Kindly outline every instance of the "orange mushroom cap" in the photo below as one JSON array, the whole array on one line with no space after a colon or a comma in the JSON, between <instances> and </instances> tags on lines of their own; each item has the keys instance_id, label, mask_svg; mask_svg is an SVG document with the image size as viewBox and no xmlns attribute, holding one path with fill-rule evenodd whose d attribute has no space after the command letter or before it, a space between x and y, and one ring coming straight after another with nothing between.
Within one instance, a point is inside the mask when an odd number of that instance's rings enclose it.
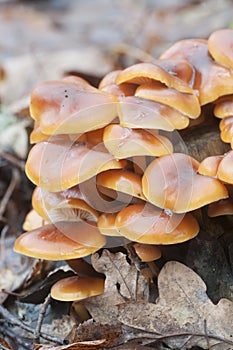
<instances>
[{"instance_id":1,"label":"orange mushroom cap","mask_svg":"<svg viewBox=\"0 0 233 350\"><path fill-rule=\"evenodd\" d=\"M133 246L135 250L136 253L143 263L144 262L150 262L156 260L157 260L162 256L162 252L161 251L157 245L149 244L134 243Z\"/></svg>"},{"instance_id":2,"label":"orange mushroom cap","mask_svg":"<svg viewBox=\"0 0 233 350\"><path fill-rule=\"evenodd\" d=\"M52 298L57 300L64 301L76 301L86 299L86 298L102 294L104 291L104 278L99 278L83 276L82 277L78 276L73 276L62 279L58 281L52 286L51 290L51 294Z\"/></svg>"},{"instance_id":3,"label":"orange mushroom cap","mask_svg":"<svg viewBox=\"0 0 233 350\"><path fill-rule=\"evenodd\" d=\"M31 257L50 260L65 260L83 257L93 253L104 246L106 242L105 238L94 225L79 221L80 222L60 222L55 224L57 225L50 224L22 234L15 240L14 249L17 252Z\"/></svg>"},{"instance_id":4,"label":"orange mushroom cap","mask_svg":"<svg viewBox=\"0 0 233 350\"><path fill-rule=\"evenodd\" d=\"M226 154L224 156L219 165L217 175L220 180L225 182L229 184L233 184L233 150L231 151L230 151Z\"/></svg>"},{"instance_id":5,"label":"orange mushroom cap","mask_svg":"<svg viewBox=\"0 0 233 350\"><path fill-rule=\"evenodd\" d=\"M150 83L152 84L148 84L140 85L135 92L135 96L151 100L162 103L171 107L177 110L181 113L188 116L189 118L196 119L200 115L201 111L199 102L197 97L194 93L194 91L191 93L183 93L172 88L168 88L162 85Z\"/></svg>"},{"instance_id":6,"label":"orange mushroom cap","mask_svg":"<svg viewBox=\"0 0 233 350\"><path fill-rule=\"evenodd\" d=\"M116 84L127 83L131 83L139 85L144 84L155 82L160 82L167 86L167 87L171 87L181 92L191 93L193 92L189 85L184 81L180 79L174 75L170 74L163 68L157 64L158 60L153 63L141 63L133 65L127 68L120 72L116 78Z\"/></svg>"},{"instance_id":7,"label":"orange mushroom cap","mask_svg":"<svg viewBox=\"0 0 233 350\"><path fill-rule=\"evenodd\" d=\"M195 78L193 86L193 89L199 91L199 100L201 105L204 105L213 101L214 101L221 96L233 93L233 70L226 66L219 64L213 60L209 54L208 49L207 41L202 39L190 39L188 40L182 40L176 43L163 53L160 58L165 59L185 59L195 68Z\"/></svg>"},{"instance_id":8,"label":"orange mushroom cap","mask_svg":"<svg viewBox=\"0 0 233 350\"><path fill-rule=\"evenodd\" d=\"M187 127L189 123L189 118L181 113L175 109L164 104L144 99L134 96L124 98L120 99L118 106L118 111L121 127L136 128L157 129L161 130L172 131L175 129L183 129Z\"/></svg>"},{"instance_id":9,"label":"orange mushroom cap","mask_svg":"<svg viewBox=\"0 0 233 350\"><path fill-rule=\"evenodd\" d=\"M221 131L220 136L221 140L224 142L228 143L232 142L233 136L233 116L229 116L231 117L226 117L223 119L221 121L219 125L220 131Z\"/></svg>"},{"instance_id":10,"label":"orange mushroom cap","mask_svg":"<svg viewBox=\"0 0 233 350\"><path fill-rule=\"evenodd\" d=\"M36 120L40 122L40 126L42 133L50 135L59 134L64 134L81 133L101 128L111 122L116 117L117 99L111 95L94 88L82 79L78 79L78 83L76 83L72 80L51 81L39 84L32 92L30 110L32 117Z\"/></svg>"},{"instance_id":11,"label":"orange mushroom cap","mask_svg":"<svg viewBox=\"0 0 233 350\"><path fill-rule=\"evenodd\" d=\"M117 212L115 213L103 213L99 216L97 224L97 226L101 234L108 236L121 236L117 229L115 225L115 220L118 213Z\"/></svg>"},{"instance_id":12,"label":"orange mushroom cap","mask_svg":"<svg viewBox=\"0 0 233 350\"><path fill-rule=\"evenodd\" d=\"M232 69L233 67L233 30L231 29L222 29L217 31L216 31L211 34L208 40L208 47L209 51L212 56L216 61L231 67Z\"/></svg>"},{"instance_id":13,"label":"orange mushroom cap","mask_svg":"<svg viewBox=\"0 0 233 350\"><path fill-rule=\"evenodd\" d=\"M199 231L199 225L195 218L189 213L184 215L176 214L170 215L164 211L149 204L144 205L136 204L127 207L120 211L116 218L116 226L119 230L120 234L133 241L148 244L172 244L184 242L196 236Z\"/></svg>"},{"instance_id":14,"label":"orange mushroom cap","mask_svg":"<svg viewBox=\"0 0 233 350\"><path fill-rule=\"evenodd\" d=\"M198 168L198 173L202 175L210 176L214 177L218 175L217 174L218 168L220 163L223 158L223 156L212 156L205 158L200 164Z\"/></svg>"},{"instance_id":15,"label":"orange mushroom cap","mask_svg":"<svg viewBox=\"0 0 233 350\"><path fill-rule=\"evenodd\" d=\"M107 151L103 145L94 146L86 143L76 143L59 138L53 138L48 141L41 142L35 145L30 152L26 164L26 174L32 182L46 190L53 192L57 192L69 188L94 176L99 172L113 168L119 168L126 163L123 161L116 161Z\"/></svg>"},{"instance_id":16,"label":"orange mushroom cap","mask_svg":"<svg viewBox=\"0 0 233 350\"><path fill-rule=\"evenodd\" d=\"M141 129L135 129L125 128L117 124L113 124L106 127L104 133L104 144L110 153L114 155L115 158L120 159L129 158L127 157L136 156L146 155L153 156L159 156L172 153L173 152L173 148L172 144L169 139L164 136L159 135L155 135L149 131Z\"/></svg>"},{"instance_id":17,"label":"orange mushroom cap","mask_svg":"<svg viewBox=\"0 0 233 350\"><path fill-rule=\"evenodd\" d=\"M233 118L233 95L226 95L228 96L224 96L224 98L218 100L216 105L214 109L214 115L219 118L224 118L232 116Z\"/></svg>"},{"instance_id":18,"label":"orange mushroom cap","mask_svg":"<svg viewBox=\"0 0 233 350\"><path fill-rule=\"evenodd\" d=\"M99 89L102 91L106 92L113 95L117 97L121 97L134 95L135 89L136 91L136 87L134 84L126 83L118 84L116 83L116 79L121 72L121 70L116 70L118 71L113 71L107 74L101 81L99 85Z\"/></svg>"},{"instance_id":19,"label":"orange mushroom cap","mask_svg":"<svg viewBox=\"0 0 233 350\"><path fill-rule=\"evenodd\" d=\"M163 156L154 160L147 168L142 179L143 192L148 201L161 208L166 208L178 213L184 213L201 207L212 202L228 197L228 193L226 187L217 179L197 174L197 170L200 164L195 159L185 154L173 153L175 154Z\"/></svg>"},{"instance_id":20,"label":"orange mushroom cap","mask_svg":"<svg viewBox=\"0 0 233 350\"><path fill-rule=\"evenodd\" d=\"M209 204L208 209L208 216L212 217L216 217L226 215L233 215L233 204L232 199L225 199Z\"/></svg>"},{"instance_id":21,"label":"orange mushroom cap","mask_svg":"<svg viewBox=\"0 0 233 350\"><path fill-rule=\"evenodd\" d=\"M96 183L97 181L97 186L105 187L109 189L124 193L128 195L142 199L146 199L145 198L142 192L142 186L141 177L138 175L130 171L121 169L111 169L113 170L106 171L99 174L97 176Z\"/></svg>"},{"instance_id":22,"label":"orange mushroom cap","mask_svg":"<svg viewBox=\"0 0 233 350\"><path fill-rule=\"evenodd\" d=\"M26 232L27 231L33 230L42 226L47 223L44 218L37 213L36 210L32 209L33 210L30 210L25 219L23 224L23 228Z\"/></svg>"}]
</instances>

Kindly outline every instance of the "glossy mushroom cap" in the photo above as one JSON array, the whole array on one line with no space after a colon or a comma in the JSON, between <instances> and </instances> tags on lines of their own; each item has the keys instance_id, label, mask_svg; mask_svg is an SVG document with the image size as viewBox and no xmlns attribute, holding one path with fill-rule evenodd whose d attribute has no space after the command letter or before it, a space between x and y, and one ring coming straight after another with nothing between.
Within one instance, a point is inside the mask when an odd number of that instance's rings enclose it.
<instances>
[{"instance_id":1,"label":"glossy mushroom cap","mask_svg":"<svg viewBox=\"0 0 233 350\"><path fill-rule=\"evenodd\" d=\"M85 299L94 296L102 294L104 291L104 279L101 278L73 276L66 278L60 280L53 285L51 289L51 294L52 298L57 300L64 301L77 301Z\"/></svg>"},{"instance_id":2,"label":"glossy mushroom cap","mask_svg":"<svg viewBox=\"0 0 233 350\"><path fill-rule=\"evenodd\" d=\"M175 109L167 105L150 100L148 100L134 96L130 96L125 98L120 99L118 106L118 113L120 121L120 125L123 127L132 128L165 130L166 131L172 131L176 129L180 130L186 128L189 124L189 118L182 113Z\"/></svg>"},{"instance_id":3,"label":"glossy mushroom cap","mask_svg":"<svg viewBox=\"0 0 233 350\"><path fill-rule=\"evenodd\" d=\"M120 233L120 234L133 241L148 244L172 244L184 242L196 236L199 231L199 225L195 218L189 213L184 215L176 214L170 215L164 211L149 204L144 205L136 204L127 207L120 211L116 218L116 226Z\"/></svg>"},{"instance_id":4,"label":"glossy mushroom cap","mask_svg":"<svg viewBox=\"0 0 233 350\"><path fill-rule=\"evenodd\" d=\"M173 152L173 148L172 144L169 139L163 136L159 135L155 135L151 132L146 130L140 129L135 129L125 128L117 124L113 124L106 127L104 133L104 145L108 150L115 158L119 159L123 159L128 158L134 156L147 156L159 156L172 153Z\"/></svg>"},{"instance_id":5,"label":"glossy mushroom cap","mask_svg":"<svg viewBox=\"0 0 233 350\"><path fill-rule=\"evenodd\" d=\"M117 101L116 97L96 89L80 78L73 78L71 79L65 79L58 81L52 81L39 84L32 92L30 110L32 117L39 122L42 133L50 135L61 134L83 133L91 130L95 130L109 124L116 116Z\"/></svg>"},{"instance_id":6,"label":"glossy mushroom cap","mask_svg":"<svg viewBox=\"0 0 233 350\"><path fill-rule=\"evenodd\" d=\"M117 212L115 213L103 213L99 216L97 224L97 226L101 234L108 236L121 236L116 227L115 223L116 217L118 213Z\"/></svg>"},{"instance_id":7,"label":"glossy mushroom cap","mask_svg":"<svg viewBox=\"0 0 233 350\"><path fill-rule=\"evenodd\" d=\"M47 219L51 222L66 221L76 221L80 220L87 221L97 221L99 213L82 199L82 195L77 191L69 189L65 191L55 193L46 191L41 188L37 187L33 192L32 201L33 208L45 219ZM78 193L81 196L78 199Z\"/></svg>"},{"instance_id":8,"label":"glossy mushroom cap","mask_svg":"<svg viewBox=\"0 0 233 350\"><path fill-rule=\"evenodd\" d=\"M216 61L231 67L233 70L233 30L231 29L223 29L216 31L211 34L208 40L208 47L209 51L212 56Z\"/></svg>"},{"instance_id":9,"label":"glossy mushroom cap","mask_svg":"<svg viewBox=\"0 0 233 350\"><path fill-rule=\"evenodd\" d=\"M188 93L192 93L192 88L184 81L180 79L176 76L168 73L168 72L156 63L159 61L155 61L155 63L142 63L136 64L125 69L119 73L116 79L116 84L127 83L131 83L139 85L148 83L159 82L163 84L168 87L174 88L178 91Z\"/></svg>"},{"instance_id":10,"label":"glossy mushroom cap","mask_svg":"<svg viewBox=\"0 0 233 350\"><path fill-rule=\"evenodd\" d=\"M200 105L197 97L194 92L190 93L185 93L178 91L173 88L168 88L164 85L149 83L151 84L144 84L139 86L135 92L135 96L165 104L177 110L181 113L189 117L190 118L194 119L198 118L201 112Z\"/></svg>"},{"instance_id":11,"label":"glossy mushroom cap","mask_svg":"<svg viewBox=\"0 0 233 350\"><path fill-rule=\"evenodd\" d=\"M208 45L206 40L198 39L190 39L186 40L181 40L173 45L161 55L161 59L185 59L195 68L195 78L193 86L193 89L199 92L198 96L201 106L216 100L221 96L233 93L233 70L226 66L218 63L213 60L208 51Z\"/></svg>"},{"instance_id":12,"label":"glossy mushroom cap","mask_svg":"<svg viewBox=\"0 0 233 350\"><path fill-rule=\"evenodd\" d=\"M147 168L142 179L143 193L149 202L161 208L169 209L177 213L184 213L201 207L212 202L228 197L228 193L226 187L217 179L197 174L199 163L193 158L187 155L179 153L174 153L174 154L161 157L154 160Z\"/></svg>"},{"instance_id":13,"label":"glossy mushroom cap","mask_svg":"<svg viewBox=\"0 0 233 350\"><path fill-rule=\"evenodd\" d=\"M17 252L31 257L50 260L64 260L80 258L91 254L104 246L106 242L105 238L93 224L89 224L85 222L58 222L60 223L46 225L37 229L24 233L17 238L14 245L14 250Z\"/></svg>"},{"instance_id":14,"label":"glossy mushroom cap","mask_svg":"<svg viewBox=\"0 0 233 350\"><path fill-rule=\"evenodd\" d=\"M220 136L223 142L230 143L232 142L233 136L233 116L229 116L231 117L226 117L222 119L219 125L220 131Z\"/></svg>"},{"instance_id":15,"label":"glossy mushroom cap","mask_svg":"<svg viewBox=\"0 0 233 350\"><path fill-rule=\"evenodd\" d=\"M130 196L135 197L142 199L146 199L145 198L142 192L142 188L141 177L138 175L130 171L126 170L117 169L113 169L113 170L106 171L101 173L97 175L97 179L96 181L98 186L104 187L115 191L124 193Z\"/></svg>"},{"instance_id":16,"label":"glossy mushroom cap","mask_svg":"<svg viewBox=\"0 0 233 350\"><path fill-rule=\"evenodd\" d=\"M30 231L38 228L48 223L49 222L46 222L44 218L38 214L36 210L32 209L33 210L30 210L25 219L23 225L23 229L26 231Z\"/></svg>"},{"instance_id":17,"label":"glossy mushroom cap","mask_svg":"<svg viewBox=\"0 0 233 350\"><path fill-rule=\"evenodd\" d=\"M231 151L230 151L226 154L224 156L220 163L218 168L217 175L220 180L225 182L229 184L233 184L233 150Z\"/></svg>"},{"instance_id":18,"label":"glossy mushroom cap","mask_svg":"<svg viewBox=\"0 0 233 350\"><path fill-rule=\"evenodd\" d=\"M206 158L199 164L198 171L199 174L209 176L216 177L219 165L223 158L223 156L211 156Z\"/></svg>"},{"instance_id":19,"label":"glossy mushroom cap","mask_svg":"<svg viewBox=\"0 0 233 350\"><path fill-rule=\"evenodd\" d=\"M208 207L208 216L211 217L216 217L226 215L233 215L233 203L231 199L224 199L217 202L211 203Z\"/></svg>"},{"instance_id":20,"label":"glossy mushroom cap","mask_svg":"<svg viewBox=\"0 0 233 350\"><path fill-rule=\"evenodd\" d=\"M134 243L133 246L136 253L142 262L150 262L156 260L157 260L162 256L162 252L161 251L157 245L148 244Z\"/></svg>"},{"instance_id":21,"label":"glossy mushroom cap","mask_svg":"<svg viewBox=\"0 0 233 350\"><path fill-rule=\"evenodd\" d=\"M116 161L111 154L109 154L103 145L94 146L86 143L75 143L71 141L62 139L63 138L53 138L49 141L37 143L30 151L26 164L26 173L29 179L35 184L46 190L53 192L62 191L87 180L94 176L98 173L105 170L122 167L121 161Z\"/></svg>"},{"instance_id":22,"label":"glossy mushroom cap","mask_svg":"<svg viewBox=\"0 0 233 350\"><path fill-rule=\"evenodd\" d=\"M221 99L221 97L216 103L216 105L214 109L214 115L219 118L222 119L228 117L233 116L233 95L226 95L228 96L223 96L225 97Z\"/></svg>"}]
</instances>

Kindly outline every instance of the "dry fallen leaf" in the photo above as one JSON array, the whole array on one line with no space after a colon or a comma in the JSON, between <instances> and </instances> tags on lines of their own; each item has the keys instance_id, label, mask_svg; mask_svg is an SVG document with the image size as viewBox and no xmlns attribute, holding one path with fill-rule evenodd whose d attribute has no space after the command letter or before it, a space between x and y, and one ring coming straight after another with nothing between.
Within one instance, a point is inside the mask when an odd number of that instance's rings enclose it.
<instances>
[{"instance_id":1,"label":"dry fallen leaf","mask_svg":"<svg viewBox=\"0 0 233 350\"><path fill-rule=\"evenodd\" d=\"M100 339L102 340L91 341L87 341L74 343L67 345L58 346L42 345L36 344L34 348L34 350L75 350L82 349L86 350L99 349L103 349L103 347L105 344L105 339Z\"/></svg>"},{"instance_id":2,"label":"dry fallen leaf","mask_svg":"<svg viewBox=\"0 0 233 350\"><path fill-rule=\"evenodd\" d=\"M141 302L132 302L119 305L119 321L128 326L148 332L153 332L158 339L162 339L172 348L187 349L193 346L199 346L205 349L210 348L216 350L225 350L233 348L233 303L226 299L221 299L217 305L213 304L206 294L206 286L202 279L188 267L178 262L170 261L162 269L158 277L159 298L156 304Z\"/></svg>"},{"instance_id":3,"label":"dry fallen leaf","mask_svg":"<svg viewBox=\"0 0 233 350\"><path fill-rule=\"evenodd\" d=\"M148 300L149 287L144 277L140 275L134 264L130 264L126 259L126 255L120 252L115 254L111 253L107 250L104 250L101 256L97 253L92 256L92 264L96 271L105 274L106 278L105 283L105 292L101 295L96 297L90 298L83 302L95 321L105 324L116 324L118 311L117 305L128 300Z\"/></svg>"}]
</instances>

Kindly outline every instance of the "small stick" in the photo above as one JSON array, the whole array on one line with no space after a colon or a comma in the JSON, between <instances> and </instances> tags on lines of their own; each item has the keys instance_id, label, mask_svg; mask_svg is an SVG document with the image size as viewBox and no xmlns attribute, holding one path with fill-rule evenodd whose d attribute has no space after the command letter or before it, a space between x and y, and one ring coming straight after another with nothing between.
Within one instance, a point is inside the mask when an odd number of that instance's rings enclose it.
<instances>
[{"instance_id":1,"label":"small stick","mask_svg":"<svg viewBox=\"0 0 233 350\"><path fill-rule=\"evenodd\" d=\"M1 305L0 306L0 314L5 318L7 322L13 325L17 326L26 331L29 333L34 334L35 332L35 330L22 322L14 316L5 308ZM64 345L64 344L63 340L57 337L49 335L45 333L40 333L40 337L46 340L56 343L60 345Z\"/></svg>"},{"instance_id":2,"label":"small stick","mask_svg":"<svg viewBox=\"0 0 233 350\"><path fill-rule=\"evenodd\" d=\"M12 172L12 177L9 185L0 203L0 217L2 217L6 209L7 204L16 186L19 181L19 173L17 169L13 169Z\"/></svg>"},{"instance_id":3,"label":"small stick","mask_svg":"<svg viewBox=\"0 0 233 350\"><path fill-rule=\"evenodd\" d=\"M42 305L39 315L37 325L34 334L35 339L35 343L39 343L41 331L41 329L44 317L47 309L51 301L51 296L49 293L45 300L43 304Z\"/></svg>"},{"instance_id":4,"label":"small stick","mask_svg":"<svg viewBox=\"0 0 233 350\"><path fill-rule=\"evenodd\" d=\"M20 160L11 154L4 152L0 152L0 158L2 158L13 165L20 169L22 171L26 170L25 169L25 162L21 160Z\"/></svg>"}]
</instances>

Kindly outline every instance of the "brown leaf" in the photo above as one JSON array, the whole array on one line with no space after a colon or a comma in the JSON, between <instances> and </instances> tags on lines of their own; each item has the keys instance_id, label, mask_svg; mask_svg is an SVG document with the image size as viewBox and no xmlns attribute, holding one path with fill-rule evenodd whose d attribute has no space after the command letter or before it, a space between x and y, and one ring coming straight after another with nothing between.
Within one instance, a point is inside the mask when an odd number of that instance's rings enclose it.
<instances>
[{"instance_id":1,"label":"brown leaf","mask_svg":"<svg viewBox=\"0 0 233 350\"><path fill-rule=\"evenodd\" d=\"M211 349L220 350L229 349L229 343L233 346L233 303L226 299L221 299L217 305L213 304L206 294L206 286L200 277L189 268L180 263L171 261L166 264L161 271L158 278L159 298L157 304L141 302L132 302L119 305L119 321L128 326L148 332L155 333L155 338L160 339L164 337L164 341L172 348L186 349L196 345L206 349L211 346Z\"/></svg>"},{"instance_id":2,"label":"brown leaf","mask_svg":"<svg viewBox=\"0 0 233 350\"><path fill-rule=\"evenodd\" d=\"M117 305L128 300L148 300L148 285L144 277L140 275L134 264L130 264L127 262L126 255L121 252L114 254L105 249L100 257L97 253L92 256L92 264L96 271L105 274L106 278L105 283L105 292L99 296L87 299L84 304L95 321L104 324L115 324L117 321L118 310Z\"/></svg>"}]
</instances>

